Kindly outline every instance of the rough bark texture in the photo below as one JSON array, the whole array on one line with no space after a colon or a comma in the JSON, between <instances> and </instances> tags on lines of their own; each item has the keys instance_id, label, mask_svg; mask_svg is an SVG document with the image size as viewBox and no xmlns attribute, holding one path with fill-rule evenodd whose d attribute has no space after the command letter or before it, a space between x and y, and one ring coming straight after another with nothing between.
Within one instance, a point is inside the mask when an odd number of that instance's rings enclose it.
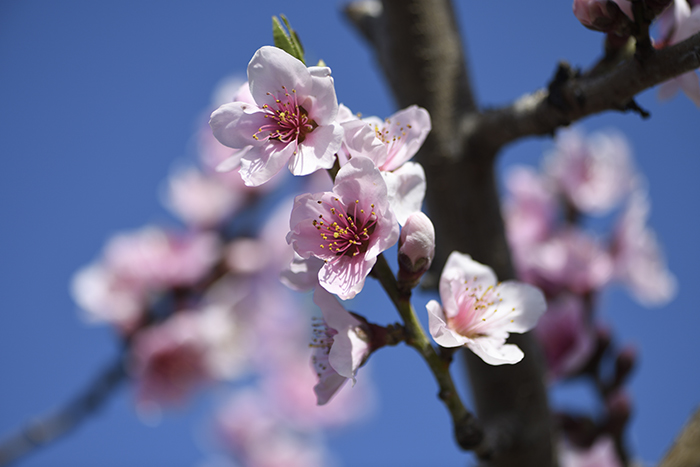
<instances>
[{"instance_id":1,"label":"rough bark texture","mask_svg":"<svg viewBox=\"0 0 700 467\"><path fill-rule=\"evenodd\" d=\"M375 47L378 59L392 88L399 107L416 104L426 108L431 115L433 129L417 159L425 168L428 181L428 209L435 226L439 250L436 262L440 269L450 251L457 250L470 254L477 260L493 267L500 279L510 279L514 274L506 242L494 172L494 150L482 151L459 139L460 119L477 111L471 90L464 56L451 2L444 0L386 0L380 15L365 17L360 21L362 30ZM534 340L527 334L514 340L529 356L518 365L499 367L489 366L469 354L466 359L478 415L485 429L485 441L478 451L483 456L494 455L488 465L552 465L552 446L546 393L543 381L543 369Z\"/></svg>"},{"instance_id":2,"label":"rough bark texture","mask_svg":"<svg viewBox=\"0 0 700 467\"><path fill-rule=\"evenodd\" d=\"M469 254L477 260L490 265L501 280L513 279L514 273L505 235L494 173L494 161L499 151L508 143L527 136L551 134L555 129L587 116L607 110L644 112L635 105L634 97L637 93L677 75L700 67L700 33L682 43L659 51L647 51L642 61L632 57L607 71L578 74L562 64L549 87L524 96L506 107L480 112L471 90L466 62L452 4L447 0L383 0L354 2L346 10L346 15L373 47L400 109L415 103L430 111L433 129L416 159L424 166L428 182L427 206L436 229L437 254L434 264L440 271L448 254L454 249ZM485 430L484 442L477 451L486 466L552 466L556 464L541 352L533 338L526 334L512 336L511 341L522 348L527 357L517 365L489 366L469 353L466 359L477 415Z\"/></svg>"}]
</instances>

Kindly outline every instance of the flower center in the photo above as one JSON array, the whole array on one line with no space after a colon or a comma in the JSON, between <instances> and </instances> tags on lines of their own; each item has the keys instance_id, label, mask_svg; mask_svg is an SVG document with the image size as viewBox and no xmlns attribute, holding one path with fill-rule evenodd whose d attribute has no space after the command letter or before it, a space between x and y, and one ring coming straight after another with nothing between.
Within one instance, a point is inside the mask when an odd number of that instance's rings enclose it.
<instances>
[{"instance_id":1,"label":"flower center","mask_svg":"<svg viewBox=\"0 0 700 467\"><path fill-rule=\"evenodd\" d=\"M265 117L268 123L261 126L253 136L256 139L261 139L258 135L262 133L269 132L263 139L272 139L287 144L294 142L298 144L304 141L306 135L315 129L318 125L308 117L307 111L299 105L297 98L296 90L292 90L291 95L283 85L284 95L282 98L276 97L273 105L264 104L262 108L265 112ZM268 92L267 95L273 95Z\"/></svg>"},{"instance_id":2,"label":"flower center","mask_svg":"<svg viewBox=\"0 0 700 467\"><path fill-rule=\"evenodd\" d=\"M396 154L403 145L406 139L406 129L410 129L412 128L410 124L408 124L404 127L400 122L394 122L389 119L385 119L385 125L381 127L375 124L373 127L376 137L387 146L389 156L387 162Z\"/></svg>"},{"instance_id":3,"label":"flower center","mask_svg":"<svg viewBox=\"0 0 700 467\"><path fill-rule=\"evenodd\" d=\"M487 334L483 331L489 327L491 319L498 318L505 313L498 314L498 304L502 299L494 286L483 287L474 285L470 287L469 282L465 280L465 287L457 298L458 314L448 319L449 326L459 333L466 337L473 338L483 336Z\"/></svg>"},{"instance_id":4,"label":"flower center","mask_svg":"<svg viewBox=\"0 0 700 467\"><path fill-rule=\"evenodd\" d=\"M374 210L374 204L369 205L371 209L369 213L359 207L359 200L355 200L352 206L352 212L337 198L333 198L330 210L331 218L327 219L320 215L318 220L313 220L314 227L318 230L323 241L320 246L332 253L338 258L345 256L353 257L366 252L369 246L369 242L377 221L377 216ZM324 204L323 200L317 203Z\"/></svg>"}]
</instances>

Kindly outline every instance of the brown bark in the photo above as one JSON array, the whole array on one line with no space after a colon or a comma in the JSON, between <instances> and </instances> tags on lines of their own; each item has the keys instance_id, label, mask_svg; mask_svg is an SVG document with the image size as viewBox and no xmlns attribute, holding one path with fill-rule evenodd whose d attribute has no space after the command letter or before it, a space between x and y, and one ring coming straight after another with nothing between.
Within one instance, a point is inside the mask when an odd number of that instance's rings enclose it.
<instances>
[{"instance_id":1,"label":"brown bark","mask_svg":"<svg viewBox=\"0 0 700 467\"><path fill-rule=\"evenodd\" d=\"M416 103L430 111L433 129L416 159L424 166L428 183L427 206L436 229L437 254L434 264L439 271L448 254L455 249L493 267L500 280L513 279L514 273L505 235L494 173L494 161L501 148L511 142L527 136L552 134L558 128L590 115L608 110L644 112L633 102L636 94L667 79L700 67L700 33L678 45L657 51L647 51L642 60L632 57L606 71L578 75L563 65L549 87L524 96L509 106L480 112L471 90L467 64L452 5L448 0L385 0L379 1L359 1L346 8L346 15L371 44L400 109ZM526 334L514 336L510 339L524 350L526 358L517 365L489 366L470 354L466 359L477 414L485 432L484 442L477 450L486 466L550 466L556 464L541 352L533 338Z\"/></svg>"}]
</instances>

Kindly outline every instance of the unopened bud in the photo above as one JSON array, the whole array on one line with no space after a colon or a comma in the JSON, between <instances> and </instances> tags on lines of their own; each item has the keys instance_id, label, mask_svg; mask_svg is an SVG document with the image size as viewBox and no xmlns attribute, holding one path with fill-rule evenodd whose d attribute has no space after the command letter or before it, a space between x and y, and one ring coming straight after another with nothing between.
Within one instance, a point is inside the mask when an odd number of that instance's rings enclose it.
<instances>
[{"instance_id":1,"label":"unopened bud","mask_svg":"<svg viewBox=\"0 0 700 467\"><path fill-rule=\"evenodd\" d=\"M630 22L632 18L631 4L626 0L574 0L573 5L573 11L578 20L587 28L604 32L608 32L622 28L625 24Z\"/></svg>"},{"instance_id":2,"label":"unopened bud","mask_svg":"<svg viewBox=\"0 0 700 467\"><path fill-rule=\"evenodd\" d=\"M435 231L432 223L428 217L422 212L416 212L409 216L401 231L399 242L398 263L399 261L399 282L401 287L413 288L418 282L423 273L428 270L434 257L435 251Z\"/></svg>"}]
</instances>

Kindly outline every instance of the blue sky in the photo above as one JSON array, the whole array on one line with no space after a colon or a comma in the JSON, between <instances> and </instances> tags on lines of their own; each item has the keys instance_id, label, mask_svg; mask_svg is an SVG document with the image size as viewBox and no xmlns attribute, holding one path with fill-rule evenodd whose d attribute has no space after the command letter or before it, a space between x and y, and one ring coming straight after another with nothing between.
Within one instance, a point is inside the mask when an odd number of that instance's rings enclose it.
<instances>
[{"instance_id":1,"label":"blue sky","mask_svg":"<svg viewBox=\"0 0 700 467\"><path fill-rule=\"evenodd\" d=\"M79 391L118 352L111 330L82 323L67 287L74 271L96 258L106 238L117 231L135 229L149 222L176 224L159 202L158 189L175 163L191 157L191 139L217 81L233 72L242 75L255 49L271 43L270 16L284 12L300 34L310 63L322 58L332 67L339 101L366 115L389 116L395 109L368 48L341 17L342 1L267 2L58 1L5 1L0 4L0 153L5 164L0 172L0 369L0 438L27 420L61 405ZM652 200L651 224L664 246L669 264L679 281L679 296L664 308L642 309L621 289L610 289L602 295L600 313L623 342L637 346L641 360L630 386L635 408L629 440L634 452L647 461L657 461L700 399L698 284L700 280L700 223L698 216L700 162L697 135L700 113L684 96L660 104L653 89L637 99L653 116L645 121L632 114L607 114L588 119L578 125L587 132L616 126L630 138L639 170L648 178ZM546 84L561 58L581 67L590 64L600 52L602 35L584 29L572 15L570 2L507 2L459 2L458 20L466 39L476 95L482 105L500 105ZM401 346L374 354L368 368L380 389L379 410L368 423L328 437L343 466L418 465L463 465L464 456L453 446L447 416L435 397L436 389L424 365L411 349ZM201 434L214 397L199 397L188 407L168 413L158 427L145 426L135 414L129 389L124 386L101 411L68 437L24 460L24 466L103 465L196 465L208 455ZM501 168L516 163L538 164L542 152L552 143L546 139L532 139L509 146L500 159ZM579 391L557 397L557 403L577 404ZM357 306L371 305L379 295L370 293ZM430 297L419 296L415 306L420 310ZM376 321L396 319L385 312Z\"/></svg>"}]
</instances>

